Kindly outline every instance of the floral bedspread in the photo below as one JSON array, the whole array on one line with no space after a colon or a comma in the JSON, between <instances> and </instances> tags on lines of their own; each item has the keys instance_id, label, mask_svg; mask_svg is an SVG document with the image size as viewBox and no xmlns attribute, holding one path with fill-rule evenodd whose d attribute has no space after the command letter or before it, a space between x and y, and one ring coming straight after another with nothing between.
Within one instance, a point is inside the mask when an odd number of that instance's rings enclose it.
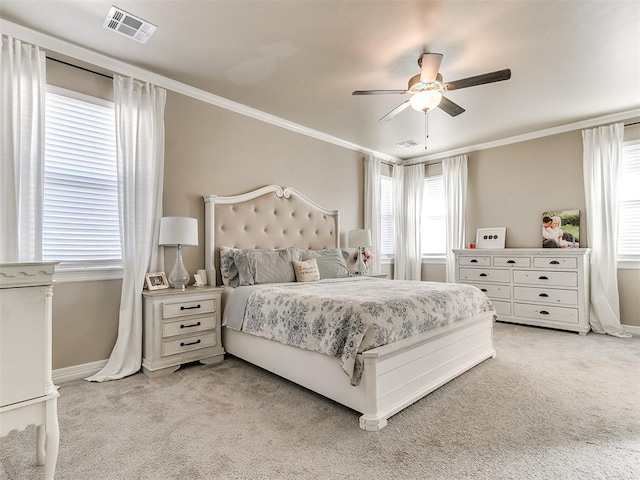
<instances>
[{"instance_id":1,"label":"floral bedspread","mask_svg":"<svg viewBox=\"0 0 640 480\"><path fill-rule=\"evenodd\" d=\"M493 305L479 289L470 285L395 280L391 281L377 278L368 277L363 278L264 286L250 294L245 311L242 330L248 333L293 346L341 358L341 366L354 385L359 383L362 372L362 363L358 353L486 312L495 312Z\"/></svg>"}]
</instances>

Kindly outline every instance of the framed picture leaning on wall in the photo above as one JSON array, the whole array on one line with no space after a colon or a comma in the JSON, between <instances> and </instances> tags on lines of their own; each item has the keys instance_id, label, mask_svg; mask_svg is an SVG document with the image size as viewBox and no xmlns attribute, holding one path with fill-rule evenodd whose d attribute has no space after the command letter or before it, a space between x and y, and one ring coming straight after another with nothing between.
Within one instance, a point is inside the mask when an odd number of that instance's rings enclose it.
<instances>
[{"instance_id":1,"label":"framed picture leaning on wall","mask_svg":"<svg viewBox=\"0 0 640 480\"><path fill-rule=\"evenodd\" d=\"M580 236L580 210L563 210L561 211L548 211L542 214L542 248L578 248Z\"/></svg>"}]
</instances>

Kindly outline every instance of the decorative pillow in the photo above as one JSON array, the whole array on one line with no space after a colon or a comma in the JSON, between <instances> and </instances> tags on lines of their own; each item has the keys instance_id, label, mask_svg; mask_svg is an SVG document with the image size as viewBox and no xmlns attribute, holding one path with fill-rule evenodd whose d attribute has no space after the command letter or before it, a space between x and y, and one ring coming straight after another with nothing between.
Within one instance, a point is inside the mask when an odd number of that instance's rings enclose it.
<instances>
[{"instance_id":1,"label":"decorative pillow","mask_svg":"<svg viewBox=\"0 0 640 480\"><path fill-rule=\"evenodd\" d=\"M291 261L300 259L299 249L295 248L289 248L287 249L251 249L239 250L233 253L234 263L238 270L239 281L239 285L249 285L269 283L274 283L295 282L295 272Z\"/></svg>"},{"instance_id":2,"label":"decorative pillow","mask_svg":"<svg viewBox=\"0 0 640 480\"><path fill-rule=\"evenodd\" d=\"M239 273L233 257L233 252L239 250L235 248L224 246L220 246L220 268L222 283L227 286L236 287L239 285Z\"/></svg>"},{"instance_id":3,"label":"decorative pillow","mask_svg":"<svg viewBox=\"0 0 640 480\"><path fill-rule=\"evenodd\" d=\"M344 257L343 251L339 249L325 249L321 250L307 250L302 252L302 260L307 260L311 258L316 258L316 260L321 279L330 278L340 278L350 276L350 272Z\"/></svg>"},{"instance_id":4,"label":"decorative pillow","mask_svg":"<svg viewBox=\"0 0 640 480\"><path fill-rule=\"evenodd\" d=\"M298 282L307 282L316 281L320 280L320 275L317 264L316 257L305 260L300 261L294 260L293 263L297 283Z\"/></svg>"}]
</instances>

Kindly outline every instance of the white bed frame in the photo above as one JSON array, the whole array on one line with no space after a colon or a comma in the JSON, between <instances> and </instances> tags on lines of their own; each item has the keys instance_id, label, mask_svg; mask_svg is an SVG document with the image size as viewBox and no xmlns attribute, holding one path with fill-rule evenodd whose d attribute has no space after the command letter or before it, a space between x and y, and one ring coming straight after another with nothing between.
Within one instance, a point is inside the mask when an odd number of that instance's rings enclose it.
<instances>
[{"instance_id":1,"label":"white bed frame","mask_svg":"<svg viewBox=\"0 0 640 480\"><path fill-rule=\"evenodd\" d=\"M362 380L358 386L353 386L338 364L340 359L286 345L223 327L223 347L227 352L307 388L361 413L359 425L364 430L375 431L385 427L388 418L484 360L495 356L492 337L494 318L492 314L485 314L364 352L364 369ZM242 195L227 197L205 195L205 259L207 278L219 281L218 261L220 245L242 248L279 248L293 246L304 248L340 248L339 211L324 209L293 189L270 185Z\"/></svg>"}]
</instances>

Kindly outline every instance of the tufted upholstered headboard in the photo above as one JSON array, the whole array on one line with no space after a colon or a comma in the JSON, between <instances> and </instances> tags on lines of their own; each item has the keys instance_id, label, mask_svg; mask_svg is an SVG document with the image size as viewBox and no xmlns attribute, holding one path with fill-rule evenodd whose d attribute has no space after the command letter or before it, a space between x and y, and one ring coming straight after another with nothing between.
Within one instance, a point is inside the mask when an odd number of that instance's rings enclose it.
<instances>
[{"instance_id":1,"label":"tufted upholstered headboard","mask_svg":"<svg viewBox=\"0 0 640 480\"><path fill-rule=\"evenodd\" d=\"M204 195L205 209L205 266L210 284L220 285L219 258L219 246L226 246L240 248L276 248L297 247L309 249L340 248L339 212L321 207L310 200L293 188L285 188L275 185L269 185L244 194L225 197L213 195Z\"/></svg>"}]
</instances>

